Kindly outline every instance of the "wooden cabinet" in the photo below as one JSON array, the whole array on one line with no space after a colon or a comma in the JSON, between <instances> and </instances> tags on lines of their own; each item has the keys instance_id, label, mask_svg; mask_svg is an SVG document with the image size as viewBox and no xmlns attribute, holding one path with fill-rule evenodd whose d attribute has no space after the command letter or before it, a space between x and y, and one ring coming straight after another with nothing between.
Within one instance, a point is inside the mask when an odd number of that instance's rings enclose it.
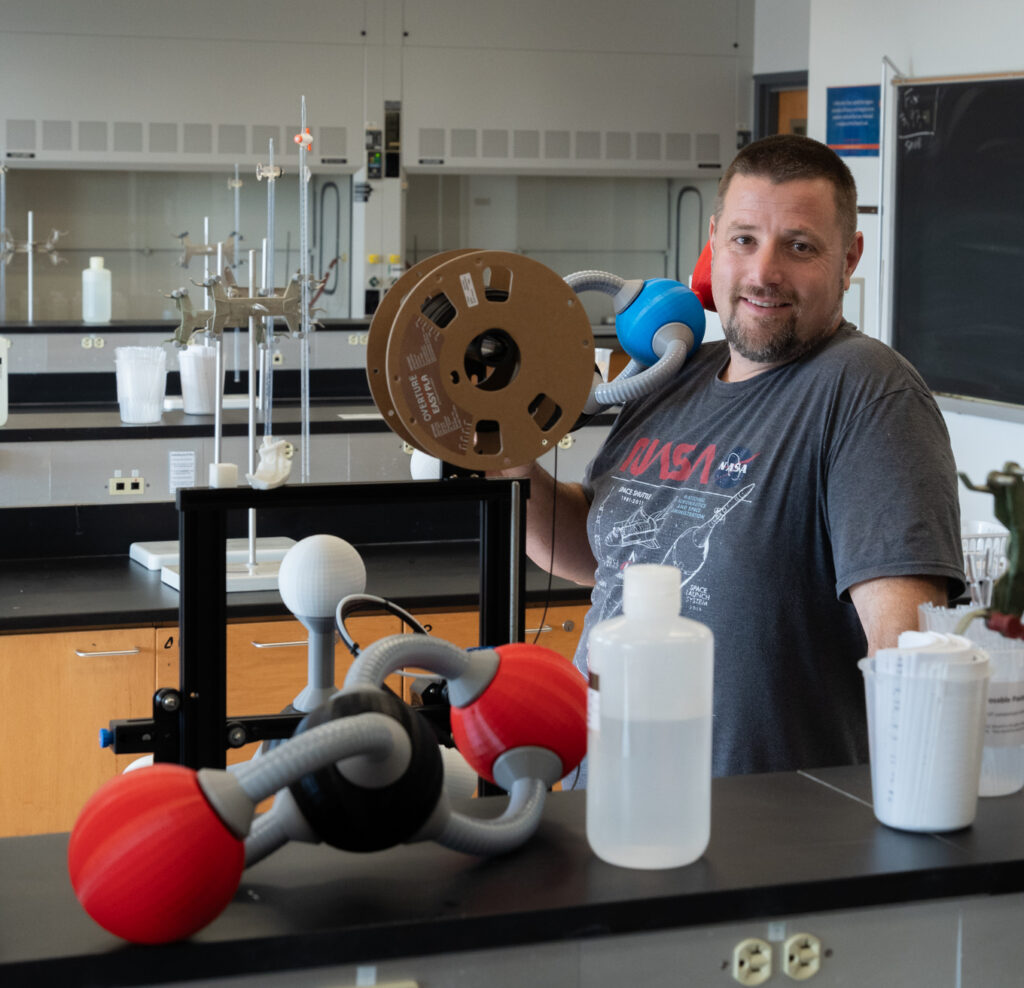
<instances>
[{"instance_id":1,"label":"wooden cabinet","mask_svg":"<svg viewBox=\"0 0 1024 988\"><path fill-rule=\"evenodd\" d=\"M546 611L543 607L531 607L526 609L526 625L524 641L533 642L551 649L572 661L579 641L584 619L589 608L587 604L559 604L550 604Z\"/></svg>"},{"instance_id":2,"label":"wooden cabinet","mask_svg":"<svg viewBox=\"0 0 1024 988\"><path fill-rule=\"evenodd\" d=\"M297 619L230 623L227 627L227 691L226 706L228 716L260 715L280 712L293 702L307 682L308 663L307 630ZM389 615L355 615L347 620L346 624L355 641L362 647L401 630L400 621ZM169 648L158 648L158 682L160 686L179 686L179 666L178 629L157 630L157 640L173 638L173 645ZM335 682L340 687L354 659L344 644L337 642L335 652ZM251 757L257 745L252 744L228 751L228 764ZM404 681L397 675L387 678L388 685L401 696Z\"/></svg>"},{"instance_id":3,"label":"wooden cabinet","mask_svg":"<svg viewBox=\"0 0 1024 988\"><path fill-rule=\"evenodd\" d=\"M558 603L549 605L546 612L543 606L526 608L524 640L542 645L555 651L571 660L577 646L584 618L588 609L587 604L564 604ZM479 644L479 613L475 610L435 612L413 612L413 616L432 634L464 648L474 647Z\"/></svg>"},{"instance_id":4,"label":"wooden cabinet","mask_svg":"<svg viewBox=\"0 0 1024 988\"><path fill-rule=\"evenodd\" d=\"M84 802L103 782L121 772L136 756L117 756L99 746L99 732L114 718L149 717L154 686L154 628L0 636L0 696L4 696L4 710L0 720L0 748L3 752L2 795L0 802L0 837L70 830Z\"/></svg>"},{"instance_id":5,"label":"wooden cabinet","mask_svg":"<svg viewBox=\"0 0 1024 988\"><path fill-rule=\"evenodd\" d=\"M145 628L0 636L0 695L6 699L0 722L0 743L4 752L0 806L0 837L69 830L88 797L105 781L121 773L138 755L117 755L99 746L99 733L111 720L152 717L152 695L158 687L178 687L179 645L177 627ZM227 714L237 716L277 713L291 703L307 681L306 629L294 619L231 623L227 629ZM527 609L527 641L535 639L571 660L586 611L586 605L551 605L538 635L543 608ZM475 609L416 614L433 634L464 648L478 645L479 619ZM356 614L348 622L354 638L363 647L403 629L400 620L390 615ZM340 642L336 649L336 681L340 687L353 658ZM387 684L408 701L410 677L393 675ZM229 764L252 756L255 744L227 752Z\"/></svg>"}]
</instances>

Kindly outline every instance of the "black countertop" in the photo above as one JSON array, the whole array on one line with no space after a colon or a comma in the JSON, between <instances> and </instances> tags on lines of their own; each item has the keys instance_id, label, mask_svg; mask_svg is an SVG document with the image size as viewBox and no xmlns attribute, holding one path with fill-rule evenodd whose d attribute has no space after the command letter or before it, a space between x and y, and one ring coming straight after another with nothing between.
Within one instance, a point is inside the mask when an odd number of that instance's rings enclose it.
<instances>
[{"instance_id":1,"label":"black countertop","mask_svg":"<svg viewBox=\"0 0 1024 988\"><path fill-rule=\"evenodd\" d=\"M117 404L92 403L42 407L24 406L10 409L6 425L0 431L0 442L6 443L163 438L177 438L196 435L212 435L214 415L188 415L179 408L165 409L159 422L147 424L126 424L121 421ZM391 431L372 402L356 400L345 402L335 399L328 402L315 402L310 405L310 432L314 434ZM275 403L273 418L274 435L298 435L301 430L301 408L298 402ZM222 435L248 435L248 411L247 407L226 407L222 413ZM263 427L260 421L259 430L262 435Z\"/></svg>"},{"instance_id":2,"label":"black countertop","mask_svg":"<svg viewBox=\"0 0 1024 988\"><path fill-rule=\"evenodd\" d=\"M179 593L161 581L159 571L150 571L125 555L11 560L0 562L0 633L96 627L117 627L176 623L179 617ZM367 569L367 591L412 609L479 608L478 543L470 541L356 545ZM528 561L526 573L527 604L542 604L549 599L553 602L589 603L589 590L553 577L549 596L548 575ZM229 618L241 620L289 615L277 590L229 592L227 605Z\"/></svg>"},{"instance_id":3,"label":"black countertop","mask_svg":"<svg viewBox=\"0 0 1024 988\"><path fill-rule=\"evenodd\" d=\"M0 839L0 980L4 985L75 984L129 985L274 971L568 940L970 895L1007 893L1024 890L1024 795L981 800L973 827L947 836L902 833L876 823L871 808L868 768L858 767L716 779L712 786L712 837L704 857L689 867L647 872L616 868L594 857L585 840L584 793L553 793L538 832L525 846L504 857L487 860L461 855L428 842L365 855L338 852L326 846L288 845L246 872L234 900L220 917L188 941L154 948L126 945L95 925L74 900L66 872L67 835ZM493 817L504 804L501 797L490 797L461 808Z\"/></svg>"}]
</instances>

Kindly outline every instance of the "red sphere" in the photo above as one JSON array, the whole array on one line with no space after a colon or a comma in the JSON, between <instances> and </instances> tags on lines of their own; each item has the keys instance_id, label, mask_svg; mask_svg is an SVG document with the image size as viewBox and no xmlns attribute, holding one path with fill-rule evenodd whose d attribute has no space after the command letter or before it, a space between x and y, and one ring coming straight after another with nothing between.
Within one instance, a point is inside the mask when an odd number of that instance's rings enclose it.
<instances>
[{"instance_id":1,"label":"red sphere","mask_svg":"<svg viewBox=\"0 0 1024 988\"><path fill-rule=\"evenodd\" d=\"M691 277L690 287L700 300L705 310L710 311L717 311L711 289L711 248L709 239L699 256Z\"/></svg>"},{"instance_id":2,"label":"red sphere","mask_svg":"<svg viewBox=\"0 0 1024 988\"><path fill-rule=\"evenodd\" d=\"M159 764L129 772L107 782L92 795L81 811L70 838L68 860L71 883L81 904L96 922L115 935L137 943L162 943L188 937L214 919L234 896L244 868L244 843L230 833L206 800L193 770L176 765Z\"/></svg>"},{"instance_id":3,"label":"red sphere","mask_svg":"<svg viewBox=\"0 0 1024 988\"><path fill-rule=\"evenodd\" d=\"M532 644L513 643L496 648L501 661L494 678L483 694L466 707L451 709L452 733L456 746L479 775L493 782L493 762L506 751L523 746L537 746L553 751L562 760L562 775L572 772L586 753L586 718L587 688L583 677L569 661L552 650Z\"/></svg>"}]
</instances>

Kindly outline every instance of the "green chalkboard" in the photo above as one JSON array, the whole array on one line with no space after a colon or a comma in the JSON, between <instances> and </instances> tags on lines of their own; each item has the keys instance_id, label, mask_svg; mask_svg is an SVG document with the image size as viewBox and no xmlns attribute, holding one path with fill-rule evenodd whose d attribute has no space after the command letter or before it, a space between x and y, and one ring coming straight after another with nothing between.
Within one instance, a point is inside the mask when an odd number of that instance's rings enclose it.
<instances>
[{"instance_id":1,"label":"green chalkboard","mask_svg":"<svg viewBox=\"0 0 1024 988\"><path fill-rule=\"evenodd\" d=\"M896 149L893 260L893 346L916 366L934 392L1024 406L1024 77L898 85L895 102Z\"/></svg>"}]
</instances>

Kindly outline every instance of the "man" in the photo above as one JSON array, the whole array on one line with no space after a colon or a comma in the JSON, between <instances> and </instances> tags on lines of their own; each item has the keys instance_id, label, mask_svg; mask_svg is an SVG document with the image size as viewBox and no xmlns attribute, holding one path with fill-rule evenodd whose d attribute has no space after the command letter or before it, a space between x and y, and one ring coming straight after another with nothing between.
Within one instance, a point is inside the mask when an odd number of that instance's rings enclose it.
<instances>
[{"instance_id":1,"label":"man","mask_svg":"<svg viewBox=\"0 0 1024 988\"><path fill-rule=\"evenodd\" d=\"M585 673L587 637L593 624L621 610L621 571L635 561L677 565L683 575L682 614L708 624L715 636L714 774L785 770L863 761L867 755L863 686L856 660L894 642L901 631L917 628L917 606L924 602L944 604L964 589L955 468L943 420L925 383L901 356L842 320L842 299L864 248L856 227L856 189L846 165L826 146L795 135L778 135L745 147L723 176L710 225L713 294L727 340L704 345L661 391L626 404L581 485L558 484L558 535L552 555L549 532L554 483L536 464L518 471L532 479L527 551L561 576L595 587L576 662Z\"/></svg>"}]
</instances>

